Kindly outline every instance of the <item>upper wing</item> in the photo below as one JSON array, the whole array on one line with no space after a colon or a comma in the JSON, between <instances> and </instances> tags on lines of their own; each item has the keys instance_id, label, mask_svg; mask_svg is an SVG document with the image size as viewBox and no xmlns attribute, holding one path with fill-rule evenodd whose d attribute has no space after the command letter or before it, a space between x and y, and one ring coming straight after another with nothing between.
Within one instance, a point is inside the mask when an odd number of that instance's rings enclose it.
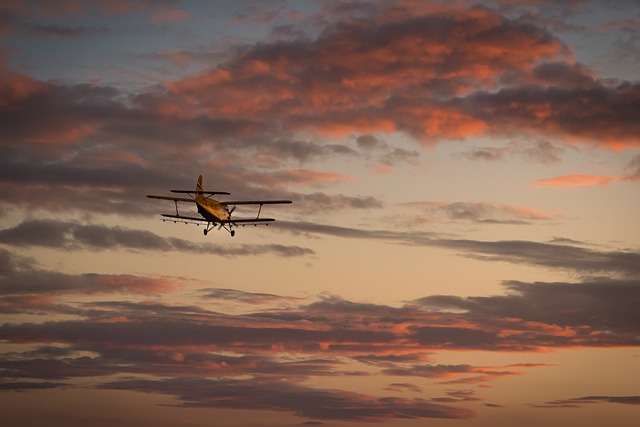
<instances>
[{"instance_id":1,"label":"upper wing","mask_svg":"<svg viewBox=\"0 0 640 427\"><path fill-rule=\"evenodd\" d=\"M229 195L232 193L227 192L213 191L199 191L197 192L206 195ZM191 190L169 190L173 193L196 194L194 193L197 191Z\"/></svg>"},{"instance_id":2,"label":"upper wing","mask_svg":"<svg viewBox=\"0 0 640 427\"><path fill-rule=\"evenodd\" d=\"M277 204L290 204L293 202L290 200L259 200L255 201L225 201L221 202L221 204L226 205L254 205Z\"/></svg>"},{"instance_id":3,"label":"upper wing","mask_svg":"<svg viewBox=\"0 0 640 427\"><path fill-rule=\"evenodd\" d=\"M191 202L195 203L195 199L191 198L184 198L176 197L164 196L150 195L145 196L152 199L169 200L177 202Z\"/></svg>"}]
</instances>

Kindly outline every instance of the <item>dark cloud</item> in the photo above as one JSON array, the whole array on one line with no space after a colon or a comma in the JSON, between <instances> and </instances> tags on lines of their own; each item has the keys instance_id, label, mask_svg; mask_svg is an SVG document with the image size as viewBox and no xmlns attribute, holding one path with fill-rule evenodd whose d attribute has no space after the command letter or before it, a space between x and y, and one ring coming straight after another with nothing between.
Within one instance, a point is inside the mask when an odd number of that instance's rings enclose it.
<instances>
[{"instance_id":1,"label":"dark cloud","mask_svg":"<svg viewBox=\"0 0 640 427\"><path fill-rule=\"evenodd\" d=\"M628 251L599 251L575 246L525 241L504 241L490 242L463 240L441 240L436 242L437 246L461 250L471 257L483 260L500 261L514 263L522 263L558 269L572 270L584 274L609 273L629 277L635 277L640 271L640 253Z\"/></svg>"},{"instance_id":2,"label":"dark cloud","mask_svg":"<svg viewBox=\"0 0 640 427\"><path fill-rule=\"evenodd\" d=\"M263 293L247 292L233 289L213 288L207 288L200 291L202 293L202 297L210 299L216 299L230 301L235 301L250 304L261 304L270 302L289 301L294 301L299 300L302 298L292 297L288 297L271 294Z\"/></svg>"},{"instance_id":3,"label":"dark cloud","mask_svg":"<svg viewBox=\"0 0 640 427\"><path fill-rule=\"evenodd\" d=\"M471 373L485 377L499 373L466 366L443 366L430 363L425 353L437 349L470 349L528 351L544 348L622 346L640 346L635 331L638 321L636 310L640 297L640 284L635 281L601 280L581 283L533 283L507 282L507 295L488 297L427 296L400 308L382 305L358 303L337 298L328 298L302 306L269 310L265 308L249 314L237 315L215 313L195 307L170 306L162 304L112 302L77 305L75 314L84 319L33 324L6 324L0 327L0 338L12 342L32 342L100 346L150 346L155 348L178 349L193 346L211 346L237 352L268 352L273 348L286 348L290 351L340 355L383 369L389 374L434 377L447 373ZM101 289L93 281L121 281L128 284L130 278L91 276L62 277L65 288L55 288L53 292L97 292ZM26 292L36 295L52 293L51 286L39 286L38 282L23 290L10 284L3 287L5 295ZM129 288L112 287L119 292Z\"/></svg>"},{"instance_id":4,"label":"dark cloud","mask_svg":"<svg viewBox=\"0 0 640 427\"><path fill-rule=\"evenodd\" d=\"M479 91L467 97L461 107L465 113L492 126L499 126L504 134L523 132L534 134L545 128L548 136L569 136L611 147L622 146L637 146L637 141L632 132L638 132L638 125L629 119L639 113L637 109L638 85L630 83L623 83L615 86L599 83L592 87L581 88L541 87L529 86L525 87L505 88L493 93Z\"/></svg>"},{"instance_id":5,"label":"dark cloud","mask_svg":"<svg viewBox=\"0 0 640 427\"><path fill-rule=\"evenodd\" d=\"M505 285L509 293L502 296L480 297L429 296L415 301L426 307L442 310L463 310L467 317L488 320L492 318L506 319L511 318L574 329L578 332L585 326L585 332L594 329L608 332L601 337L603 345L616 335L625 340L636 341L631 335L640 321L636 308L640 300L640 282L636 280L623 280L601 279L580 283L527 283L511 281ZM497 337L485 330L479 330L471 339L476 339L485 344L495 343ZM576 340L587 340L594 339L594 344L601 339L580 333ZM451 337L457 336L452 330Z\"/></svg>"},{"instance_id":6,"label":"dark cloud","mask_svg":"<svg viewBox=\"0 0 640 427\"><path fill-rule=\"evenodd\" d=\"M275 244L255 245L242 245L221 247L210 243L194 243L183 239L162 237L148 231L125 228L91 224L82 224L78 222L51 220L27 220L11 228L0 230L0 243L19 247L30 246L37 246L55 248L66 250L117 250L122 249L136 251L175 251L199 253L229 257L271 254L284 257L289 257L313 255L313 250L301 247Z\"/></svg>"},{"instance_id":7,"label":"dark cloud","mask_svg":"<svg viewBox=\"0 0 640 427\"><path fill-rule=\"evenodd\" d=\"M446 405L481 400L468 389L451 389L446 396L421 399L405 399L365 396L344 391L317 389L302 384L309 378L373 375L427 379L451 386L483 384L545 365L527 363L498 366L439 364L432 360L433 350L533 351L581 347L640 346L637 333L640 282L634 280L593 279L582 283L535 283L507 282L505 295L473 297L438 295L426 296L400 307L351 301L336 297L325 297L311 303L294 306L290 298L287 305L273 309L268 306L284 299L276 295L210 287L200 291L211 298L249 302L257 309L247 314L218 313L196 306L134 301L68 302L72 319L46 320L39 323L6 323L0 327L0 341L30 346L22 352L4 353L0 358L0 376L6 390L24 390L64 386L58 381L91 376L99 388L166 394L177 398L180 406L284 411L310 418L361 421L381 421L406 418L468 418L471 411ZM2 293L14 296L24 291L33 296L94 292L105 277L96 275L71 276L30 270L4 250ZM591 397L548 403L554 407L602 401L637 404L636 397L613 398ZM422 392L420 388L409 382L392 382L387 391ZM148 379L112 380L116 374L147 375ZM106 282L140 280L150 279L108 276ZM42 314L56 312L45 305L40 305ZM355 368L354 362L368 365L366 371ZM115 285L113 295L128 291Z\"/></svg>"},{"instance_id":8,"label":"dark cloud","mask_svg":"<svg viewBox=\"0 0 640 427\"><path fill-rule=\"evenodd\" d=\"M425 399L408 399L385 397L376 397L338 390L313 389L294 383L261 379L239 380L231 379L174 378L165 380L127 380L110 382L100 385L102 389L133 390L149 393L157 393L175 396L181 401L180 406L237 409L286 411L308 418L353 421L379 422L396 419L442 418L465 419L473 416L473 411L431 402Z\"/></svg>"},{"instance_id":9,"label":"dark cloud","mask_svg":"<svg viewBox=\"0 0 640 427\"><path fill-rule=\"evenodd\" d=\"M614 403L632 405L640 405L640 396L587 396L583 397L547 402L545 405L533 405L534 407L549 408L572 408L579 407L583 405L598 403Z\"/></svg>"},{"instance_id":10,"label":"dark cloud","mask_svg":"<svg viewBox=\"0 0 640 427\"><path fill-rule=\"evenodd\" d=\"M540 266L550 268L575 271L583 275L607 273L624 277L636 277L640 272L640 253L626 250L602 251L571 245L525 241L484 241L457 239L445 239L433 233L415 231L405 232L390 230L368 230L305 222L281 221L279 225L282 229L297 233L328 235L337 237L367 239L419 246L437 247L455 250L468 257L488 261L497 261Z\"/></svg>"},{"instance_id":11,"label":"dark cloud","mask_svg":"<svg viewBox=\"0 0 640 427\"><path fill-rule=\"evenodd\" d=\"M483 147L474 149L458 154L457 156L466 158L470 160L498 161L502 161L505 157L505 153L509 152L509 148L499 147Z\"/></svg>"},{"instance_id":12,"label":"dark cloud","mask_svg":"<svg viewBox=\"0 0 640 427\"><path fill-rule=\"evenodd\" d=\"M404 392L408 390L413 392L422 393L423 389L420 387L414 384L410 383L393 383L391 384L384 389L390 391Z\"/></svg>"},{"instance_id":13,"label":"dark cloud","mask_svg":"<svg viewBox=\"0 0 640 427\"><path fill-rule=\"evenodd\" d=\"M0 308L7 313L65 313L78 312L69 305L62 304L62 295L130 294L148 295L169 292L174 290L181 285L182 280L163 277L151 277L126 274L69 274L53 271L41 270L34 266L33 260L16 256L5 250L0 248Z\"/></svg>"},{"instance_id":14,"label":"dark cloud","mask_svg":"<svg viewBox=\"0 0 640 427\"><path fill-rule=\"evenodd\" d=\"M46 382L0 382L0 391L13 391L22 392L38 390L42 390L64 388L69 386L69 384L62 383Z\"/></svg>"},{"instance_id":15,"label":"dark cloud","mask_svg":"<svg viewBox=\"0 0 640 427\"><path fill-rule=\"evenodd\" d=\"M565 148L561 145L553 143L547 140L539 140L532 142L513 142L501 147L484 147L476 148L456 154L454 156L465 158L470 160L501 161L505 160L507 156L518 156L526 160L534 163L547 164L560 162L562 154L565 152Z\"/></svg>"}]
</instances>

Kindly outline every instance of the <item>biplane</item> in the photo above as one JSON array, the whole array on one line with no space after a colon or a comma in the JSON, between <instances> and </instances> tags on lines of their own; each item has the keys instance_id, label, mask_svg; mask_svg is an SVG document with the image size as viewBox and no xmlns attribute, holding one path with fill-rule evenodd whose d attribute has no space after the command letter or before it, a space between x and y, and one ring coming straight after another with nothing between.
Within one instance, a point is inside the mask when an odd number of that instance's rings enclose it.
<instances>
[{"instance_id":1,"label":"biplane","mask_svg":"<svg viewBox=\"0 0 640 427\"><path fill-rule=\"evenodd\" d=\"M189 197L180 197L149 195L145 196L152 199L169 200L175 203L175 214L161 214L164 221L173 220L174 222L193 223L197 224L206 223L204 233L205 237L214 227L223 228L229 232L232 237L236 234L233 227L249 225L255 225L262 224L266 225L276 220L273 218L266 218L260 217L261 210L263 205L272 204L291 204L292 200L220 201L213 198L216 195L230 195L230 192L212 191L204 191L203 186L203 178L201 174L198 179L195 191L187 190L171 190L172 193L178 193L187 194ZM232 218L232 214L239 205L253 205L258 207L256 217L248 218ZM191 203L195 203L200 217L185 215L181 214L178 207L178 202Z\"/></svg>"}]
</instances>

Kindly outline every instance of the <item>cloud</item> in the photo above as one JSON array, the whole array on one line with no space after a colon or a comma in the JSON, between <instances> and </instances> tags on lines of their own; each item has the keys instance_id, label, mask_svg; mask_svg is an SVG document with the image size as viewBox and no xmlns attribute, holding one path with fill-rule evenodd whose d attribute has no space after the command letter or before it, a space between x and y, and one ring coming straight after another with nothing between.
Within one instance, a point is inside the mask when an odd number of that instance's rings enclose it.
<instances>
[{"instance_id":1,"label":"cloud","mask_svg":"<svg viewBox=\"0 0 640 427\"><path fill-rule=\"evenodd\" d=\"M278 256L289 257L313 255L314 251L307 248L275 244L226 246L222 248L211 243L194 243L183 239L162 237L148 231L125 228L117 226L113 227L94 224L83 224L72 221L44 220L27 220L11 228L0 230L0 243L16 246L36 246L54 248L66 250L118 250L122 249L134 251L176 251L208 254L228 257L261 255L270 253Z\"/></svg>"},{"instance_id":2,"label":"cloud","mask_svg":"<svg viewBox=\"0 0 640 427\"><path fill-rule=\"evenodd\" d=\"M542 179L534 181L534 185L552 188L568 188L588 186L605 186L613 182L620 181L624 178L620 176L610 175L603 176L598 175L571 174L573 175L568 175L545 179Z\"/></svg>"},{"instance_id":3,"label":"cloud","mask_svg":"<svg viewBox=\"0 0 640 427\"><path fill-rule=\"evenodd\" d=\"M637 318L635 307L640 298L640 282L633 280L596 279L580 283L557 282L553 283L540 282L530 283L511 281L505 283L508 293L502 296L481 297L430 296L415 301L419 304L432 309L461 311L472 318L489 321L492 317L496 319L520 319L524 324L532 321L531 325L552 325L560 328L558 337L571 330L564 338L578 342L591 340L595 344L602 339L602 345L617 335L635 341L630 334L636 328ZM487 344L491 344L509 338L484 328L467 338ZM582 333L593 329L607 332L598 337Z\"/></svg>"},{"instance_id":4,"label":"cloud","mask_svg":"<svg viewBox=\"0 0 640 427\"><path fill-rule=\"evenodd\" d=\"M263 293L247 292L233 289L213 288L206 288L200 290L202 297L209 299L215 299L238 302L249 304L263 304L268 302L289 301L294 301L299 300L302 298L294 297L288 297L271 294Z\"/></svg>"},{"instance_id":5,"label":"cloud","mask_svg":"<svg viewBox=\"0 0 640 427\"><path fill-rule=\"evenodd\" d=\"M554 214L542 212L528 207L518 207L505 204L497 205L486 203L454 202L452 203L442 202L412 202L403 204L403 206L414 208L417 207L421 213L415 221L422 222L431 222L444 219L454 221L467 221L484 224L530 224L534 222L551 221L555 216Z\"/></svg>"},{"instance_id":6,"label":"cloud","mask_svg":"<svg viewBox=\"0 0 640 427\"><path fill-rule=\"evenodd\" d=\"M392 391L400 392L402 393L408 390L414 392L418 393L422 393L423 389L420 387L414 384L408 383L393 383L391 384L385 388L385 390Z\"/></svg>"},{"instance_id":7,"label":"cloud","mask_svg":"<svg viewBox=\"0 0 640 427\"><path fill-rule=\"evenodd\" d=\"M480 147L456 154L454 156L465 158L470 160L499 161L503 161L507 155L514 156L518 156L528 161L544 164L556 163L561 161L561 157L565 150L562 146L557 145L547 140L539 140L535 142L511 142L505 146L501 147Z\"/></svg>"},{"instance_id":8,"label":"cloud","mask_svg":"<svg viewBox=\"0 0 640 427\"><path fill-rule=\"evenodd\" d=\"M520 371L515 370L510 366L508 370L503 367L481 367L466 365L429 365L422 364L418 365L391 368L383 370L382 373L393 376L408 376L415 377L445 379L441 384L472 384L488 382L501 377L515 375L521 375ZM456 396L460 399L465 400L479 400L468 396L472 393L458 391L449 393L452 396Z\"/></svg>"},{"instance_id":9,"label":"cloud","mask_svg":"<svg viewBox=\"0 0 640 427\"><path fill-rule=\"evenodd\" d=\"M597 175L573 174L544 179L537 180L533 182L534 185L539 186L553 188L571 188L589 186L605 186L617 182L640 182L640 155L636 155L628 161L625 169L630 172L625 174L615 175Z\"/></svg>"},{"instance_id":10,"label":"cloud","mask_svg":"<svg viewBox=\"0 0 640 427\"><path fill-rule=\"evenodd\" d=\"M597 403L614 403L632 405L640 405L640 396L588 396L562 400L557 400L548 402L544 405L533 405L534 407L549 408L573 408L585 405Z\"/></svg>"},{"instance_id":11,"label":"cloud","mask_svg":"<svg viewBox=\"0 0 640 427\"><path fill-rule=\"evenodd\" d=\"M380 369L387 374L435 378L472 374L476 381L485 381L496 375L513 374L513 370L527 365L509 367L505 370L462 365L450 366L433 364L425 358L425 353L438 349L474 349L514 351L534 351L546 348L640 346L635 332L640 285L637 281L601 280L578 283L536 283L506 282L507 295L482 297L426 296L401 307L353 302L334 297L295 307L266 308L274 298L254 302L258 311L241 315L222 314L191 306L172 306L163 304L111 302L74 305L74 313L83 319L40 323L6 324L0 327L0 338L12 342L56 343L89 346L93 348L148 348L181 351L197 348L270 355L275 349L302 354L348 357ZM65 287L39 286L41 282L25 282L25 290L10 284L2 287L5 295L46 295L64 292L77 294L99 292L103 277L86 276L56 277ZM107 288L108 292L127 292L127 288Z\"/></svg>"},{"instance_id":12,"label":"cloud","mask_svg":"<svg viewBox=\"0 0 640 427\"><path fill-rule=\"evenodd\" d=\"M443 238L433 233L411 231L405 232L390 230L369 230L306 222L281 221L279 225L282 229L297 233L319 234L345 238L352 238L383 241L394 243L418 246L435 247L459 251L462 255L485 261L498 261L539 266L555 269L575 271L581 274L605 273L625 277L636 277L640 272L640 253L628 250L600 251L573 245L527 241L480 241L476 240Z\"/></svg>"},{"instance_id":13,"label":"cloud","mask_svg":"<svg viewBox=\"0 0 640 427\"><path fill-rule=\"evenodd\" d=\"M168 188L189 178L182 165L213 171L212 177L252 196L275 197L293 185L312 186L349 177L295 167L295 163L346 156L361 159L384 171L401 161L416 165L420 152L382 139L387 133L401 132L426 145L476 136L511 138L516 132L533 142L505 147L484 147L462 154L470 158L500 159L512 153L534 162L556 162L562 154L561 143L588 143L616 149L637 145L637 86L630 82L599 82L593 72L570 57L568 47L541 26L523 19L510 19L487 8L407 10L397 5L343 9L327 7L340 20L329 23L325 18L317 35L304 38L282 38L231 49L211 69L137 90L95 83L71 84L58 81L41 81L8 69L9 60L0 61L0 105L2 109L0 128L4 141L0 178L0 201L31 209L36 205L31 194L41 194L36 207L49 211L73 209L82 211L145 215L153 210L135 197L149 192L149 187ZM165 4L143 4L133 7L119 3L96 3L95 10L76 4L76 13L153 13L167 10ZM299 198L327 198L336 208L379 205L378 200L312 193ZM69 12L68 6L41 5L44 16ZM30 22L23 9L11 11L10 22ZM326 137L347 137L347 143L337 144ZM47 27L62 34L71 29Z\"/></svg>"},{"instance_id":14,"label":"cloud","mask_svg":"<svg viewBox=\"0 0 640 427\"><path fill-rule=\"evenodd\" d=\"M446 396L417 399L384 397L311 387L306 383L310 378L377 375L408 380L391 382L386 391L424 393L415 380L427 380L450 386L480 385L547 365L527 363L493 366L436 363L434 350L543 351L565 348L640 346L637 335L637 308L640 301L640 283L636 280L592 279L581 282L505 282L505 294L489 296L428 295L398 307L347 300L336 296L327 296L311 301L232 289L202 288L200 303L207 304L213 299L246 302L254 311L237 314L212 311L205 306L172 304L155 301L105 300L89 302L67 300L64 307L48 303L37 306L43 321L24 308L16 312L28 316L0 326L0 340L25 350L0 355L2 382L7 390L24 390L65 386L60 381L89 376L98 388L165 394L177 398L179 406L283 411L309 418L360 421L379 421L408 418L469 418L473 412L449 404L482 400L468 389L450 389ZM0 251L1 297L79 295L103 292L113 298L131 293L144 293L153 278L93 274L71 275L37 270L9 251ZM637 398L589 397L548 403L554 407L604 401L636 404ZM122 375L145 375L145 379L122 378ZM56 319L50 315L62 312L72 316ZM287 301L274 309L272 304Z\"/></svg>"},{"instance_id":15,"label":"cloud","mask_svg":"<svg viewBox=\"0 0 640 427\"><path fill-rule=\"evenodd\" d=\"M55 389L60 388L64 388L69 386L69 384L62 383L46 382L37 382L0 382L0 391L14 391L21 392L37 390Z\"/></svg>"},{"instance_id":16,"label":"cloud","mask_svg":"<svg viewBox=\"0 0 640 427\"><path fill-rule=\"evenodd\" d=\"M550 137L561 138L571 142L582 142L595 143L603 147L614 149L638 146L638 140L633 135L637 125L628 119L638 112L633 110L638 91L637 85L626 83L614 86L594 81L594 87L574 88L545 87L533 86L500 89L496 92L485 92L479 91L466 98L462 107L467 114L485 122L490 126L496 125L503 134L522 132L526 134L536 134L541 129L545 129L544 133Z\"/></svg>"},{"instance_id":17,"label":"cloud","mask_svg":"<svg viewBox=\"0 0 640 427\"><path fill-rule=\"evenodd\" d=\"M126 274L98 274L94 273L80 274L68 274L52 271L37 269L32 260L16 256L5 250L0 248L0 306L6 312L14 313L29 312L65 312L74 311L69 307L63 306L61 302L64 295L86 295L129 294L149 295L170 292L175 290L183 284L183 280L165 277L151 277Z\"/></svg>"},{"instance_id":18,"label":"cloud","mask_svg":"<svg viewBox=\"0 0 640 427\"><path fill-rule=\"evenodd\" d=\"M290 412L307 418L370 422L380 422L397 419L442 418L465 419L473 416L473 412L467 409L453 407L431 402L425 399L411 399L384 397L377 397L339 390L313 389L293 383L266 379L237 380L233 379L176 378L164 380L124 380L101 384L100 389L135 390L140 392L165 394L177 397L182 403L178 406L257 410L270 410Z\"/></svg>"},{"instance_id":19,"label":"cloud","mask_svg":"<svg viewBox=\"0 0 640 427\"><path fill-rule=\"evenodd\" d=\"M327 182L346 181L355 181L356 177L342 174L311 170L305 170L298 169L292 170L280 171L272 174L277 182L288 182L297 185L315 185Z\"/></svg>"}]
</instances>

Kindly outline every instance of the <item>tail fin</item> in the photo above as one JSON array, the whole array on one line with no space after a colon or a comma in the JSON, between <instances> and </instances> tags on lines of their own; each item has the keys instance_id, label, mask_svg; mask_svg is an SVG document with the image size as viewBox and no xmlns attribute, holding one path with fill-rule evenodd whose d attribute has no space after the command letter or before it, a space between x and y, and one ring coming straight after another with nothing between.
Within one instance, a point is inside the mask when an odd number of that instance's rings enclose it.
<instances>
[{"instance_id":1,"label":"tail fin","mask_svg":"<svg viewBox=\"0 0 640 427\"><path fill-rule=\"evenodd\" d=\"M197 202L201 202L205 198L203 192L203 179L202 175L200 175L197 182L195 194L195 198Z\"/></svg>"}]
</instances>

